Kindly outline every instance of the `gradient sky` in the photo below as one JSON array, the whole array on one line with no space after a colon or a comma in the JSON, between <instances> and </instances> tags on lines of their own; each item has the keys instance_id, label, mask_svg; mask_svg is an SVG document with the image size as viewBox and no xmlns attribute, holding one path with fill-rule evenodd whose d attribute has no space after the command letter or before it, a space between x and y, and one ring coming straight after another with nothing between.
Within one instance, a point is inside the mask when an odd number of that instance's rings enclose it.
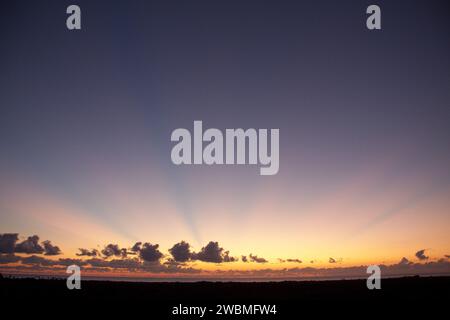
<instances>
[{"instance_id":1,"label":"gradient sky","mask_svg":"<svg viewBox=\"0 0 450 320\"><path fill-rule=\"evenodd\" d=\"M347 266L369 263L394 263L424 248L433 260L450 253L450 21L447 1L243 1L76 1L82 11L82 31L67 31L65 9L72 1L6 1L0 6L0 233L16 232L23 236L36 234L60 246L66 257L74 257L78 248L97 248L111 242L130 247L136 241L158 243L165 253L174 243L185 239L197 251L213 239L236 256L252 253L265 258L275 267L278 258L301 258L306 266L312 259L319 265L327 265L330 256ZM202 120L205 128L280 128L280 172L274 176L260 176L258 166L173 166L170 157L170 133L177 128L192 128L194 120ZM382 9L382 31L368 31L365 26L367 6L376 2ZM262 268L255 264L245 268Z\"/></svg>"}]
</instances>

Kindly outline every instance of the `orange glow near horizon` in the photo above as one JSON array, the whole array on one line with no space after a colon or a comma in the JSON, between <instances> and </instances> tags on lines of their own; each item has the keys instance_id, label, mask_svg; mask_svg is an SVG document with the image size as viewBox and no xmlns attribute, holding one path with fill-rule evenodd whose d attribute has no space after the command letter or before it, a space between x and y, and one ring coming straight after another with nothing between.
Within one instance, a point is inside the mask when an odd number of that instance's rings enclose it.
<instances>
[{"instance_id":1,"label":"orange glow near horizon","mask_svg":"<svg viewBox=\"0 0 450 320\"><path fill-rule=\"evenodd\" d=\"M252 194L243 205L237 206L233 199L233 192L218 199L219 190L201 201L194 196L191 216L188 223L163 185L148 198L110 186L104 189L100 197L100 210L108 213L103 216L70 198L64 198L41 185L10 180L1 196L2 209L9 214L2 218L1 233L18 232L21 237L37 234L44 240L50 240L62 249L63 254L49 259L70 258L75 259L86 258L77 256L79 248L100 250L110 242L129 249L137 241L159 244L159 249L164 255L162 262L170 258L169 250L173 244L183 240L191 244L191 250L197 252L210 241L215 241L239 261L219 264L198 261L186 264L212 274L215 270L226 271L302 268L337 268L374 264L396 264L403 256L415 262L414 252L425 248L431 261L436 261L449 253L450 234L447 229L450 224L450 188L444 188L431 192L415 187L407 181L380 189L372 176L362 174L350 180L340 190L303 202L293 200L291 194L278 193L276 184ZM266 259L266 263L242 262L241 256L251 254ZM300 259L303 263L283 262L278 259ZM206 185L197 194L204 194L208 192ZM331 264L329 258L335 259L337 263ZM217 206L218 201L224 205Z\"/></svg>"}]
</instances>

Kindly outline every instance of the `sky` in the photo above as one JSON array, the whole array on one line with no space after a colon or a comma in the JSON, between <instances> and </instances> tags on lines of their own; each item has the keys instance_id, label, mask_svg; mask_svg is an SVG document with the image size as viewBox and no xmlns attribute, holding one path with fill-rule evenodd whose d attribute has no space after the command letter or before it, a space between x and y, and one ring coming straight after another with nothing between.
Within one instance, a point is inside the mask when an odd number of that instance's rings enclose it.
<instances>
[{"instance_id":1,"label":"sky","mask_svg":"<svg viewBox=\"0 0 450 320\"><path fill-rule=\"evenodd\" d=\"M243 275L270 277L315 273L337 275L362 265L382 264L394 272L428 272L426 266L449 273L450 235L450 41L449 5L444 1L377 1L382 13L382 30L369 31L366 27L366 8L372 1L77 1L82 13L82 30L69 31L66 27L68 1L4 1L0 6L0 222L0 271L50 272L75 261L99 272L140 273L218 274L231 277ZM193 121L202 120L204 128L278 128L280 132L280 170L275 176L260 176L258 165L210 166L205 165L177 166L171 162L171 132L179 127L193 130ZM179 260L169 250L184 241L190 245L181 255ZM43 240L51 240L51 246L44 247Z\"/></svg>"}]
</instances>

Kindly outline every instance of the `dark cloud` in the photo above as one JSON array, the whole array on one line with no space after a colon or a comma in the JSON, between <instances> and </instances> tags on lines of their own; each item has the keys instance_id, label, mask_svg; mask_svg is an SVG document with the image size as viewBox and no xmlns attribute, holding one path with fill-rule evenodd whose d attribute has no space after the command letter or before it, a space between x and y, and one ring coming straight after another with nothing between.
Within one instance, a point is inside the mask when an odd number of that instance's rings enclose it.
<instances>
[{"instance_id":1,"label":"dark cloud","mask_svg":"<svg viewBox=\"0 0 450 320\"><path fill-rule=\"evenodd\" d=\"M238 261L238 258L231 256L229 251L225 251L222 247L220 247L218 242L211 241L197 253L191 251L191 246L186 241L182 241L172 246L169 251L173 258L173 263L167 265L171 266L189 261L199 260L200 261L217 263ZM79 248L79 252L76 256L99 257L105 260L114 257L119 257L125 260L128 255L132 255L139 254L139 258L145 262L158 262L164 255L158 250L159 246L148 243L137 242L129 249L119 247L119 245L111 243L105 246L102 250ZM17 244L18 234L1 234L0 241L2 249L1 253L12 253L15 251L21 253L53 255L61 254L60 248L47 240L39 244L39 237L36 235L29 237L24 241ZM249 258L242 256L242 262L250 262L264 263L268 260L250 254ZM54 263L54 261L45 261L44 259L38 260L36 256L25 261L25 263L36 262L34 263L49 264ZM96 267L100 267L97 261L101 260L92 260Z\"/></svg>"},{"instance_id":2,"label":"dark cloud","mask_svg":"<svg viewBox=\"0 0 450 320\"><path fill-rule=\"evenodd\" d=\"M31 254L35 253L40 254L44 252L44 248L39 244L39 237L36 235L34 235L27 238L27 239L22 242L17 244L15 248L15 252L20 253L24 253Z\"/></svg>"},{"instance_id":3,"label":"dark cloud","mask_svg":"<svg viewBox=\"0 0 450 320\"><path fill-rule=\"evenodd\" d=\"M172 259L170 259L164 262L164 268L159 268L160 272L173 273L197 273L201 272L201 270L190 267L186 267L186 263L180 262L178 262Z\"/></svg>"},{"instance_id":4,"label":"dark cloud","mask_svg":"<svg viewBox=\"0 0 450 320\"><path fill-rule=\"evenodd\" d=\"M100 252L96 249L89 250L87 249L79 248L80 253L75 254L78 256L86 256L93 257L100 256Z\"/></svg>"},{"instance_id":5,"label":"dark cloud","mask_svg":"<svg viewBox=\"0 0 450 320\"><path fill-rule=\"evenodd\" d=\"M52 260L42 257L34 255L27 257L21 257L20 259L21 263L26 265L47 266L62 266L64 267L72 265L84 266L87 265L87 261L86 261L79 259L61 258L57 260Z\"/></svg>"},{"instance_id":6,"label":"dark cloud","mask_svg":"<svg viewBox=\"0 0 450 320\"><path fill-rule=\"evenodd\" d=\"M87 262L84 260L79 259L63 258L59 258L55 263L56 265L65 266L75 265L79 266L83 266L87 265Z\"/></svg>"},{"instance_id":7,"label":"dark cloud","mask_svg":"<svg viewBox=\"0 0 450 320\"><path fill-rule=\"evenodd\" d=\"M46 266L53 266L55 265L55 261L47 259L46 258L34 255L30 256L21 258L22 265L23 264L37 265Z\"/></svg>"},{"instance_id":8,"label":"dark cloud","mask_svg":"<svg viewBox=\"0 0 450 320\"><path fill-rule=\"evenodd\" d=\"M237 258L230 256L229 251L225 251L223 255L223 262L234 262L238 260Z\"/></svg>"},{"instance_id":9,"label":"dark cloud","mask_svg":"<svg viewBox=\"0 0 450 320\"><path fill-rule=\"evenodd\" d=\"M335 259L331 257L330 257L328 262L333 264L336 263L340 263L344 260L341 258Z\"/></svg>"},{"instance_id":10,"label":"dark cloud","mask_svg":"<svg viewBox=\"0 0 450 320\"><path fill-rule=\"evenodd\" d=\"M137 259L136 258L130 259L114 259L109 261L107 260L96 258L91 258L93 259L89 259L85 262L94 267L110 268L117 269L127 269L132 270L139 269L141 266L141 262Z\"/></svg>"},{"instance_id":11,"label":"dark cloud","mask_svg":"<svg viewBox=\"0 0 450 320\"><path fill-rule=\"evenodd\" d=\"M259 257L256 255L254 255L250 254L249 257L251 262L262 263L266 263L268 262L265 258Z\"/></svg>"},{"instance_id":12,"label":"dark cloud","mask_svg":"<svg viewBox=\"0 0 450 320\"><path fill-rule=\"evenodd\" d=\"M142 243L143 242L136 242L130 250L135 253L140 251Z\"/></svg>"},{"instance_id":13,"label":"dark cloud","mask_svg":"<svg viewBox=\"0 0 450 320\"><path fill-rule=\"evenodd\" d=\"M4 264L13 263L20 261L20 257L13 254L0 254L0 264Z\"/></svg>"},{"instance_id":14,"label":"dark cloud","mask_svg":"<svg viewBox=\"0 0 450 320\"><path fill-rule=\"evenodd\" d=\"M61 254L61 251L59 247L51 244L51 241L47 240L43 242L42 243L44 247L45 255L57 255Z\"/></svg>"},{"instance_id":15,"label":"dark cloud","mask_svg":"<svg viewBox=\"0 0 450 320\"><path fill-rule=\"evenodd\" d=\"M398 264L399 265L408 265L412 263L405 257L403 257Z\"/></svg>"},{"instance_id":16,"label":"dark cloud","mask_svg":"<svg viewBox=\"0 0 450 320\"><path fill-rule=\"evenodd\" d=\"M135 252L129 252L126 248L122 248L121 251L121 255L124 259L125 258L130 254L135 254Z\"/></svg>"},{"instance_id":17,"label":"dark cloud","mask_svg":"<svg viewBox=\"0 0 450 320\"><path fill-rule=\"evenodd\" d=\"M122 255L122 251L117 244L108 244L101 252L105 257L120 256Z\"/></svg>"},{"instance_id":18,"label":"dark cloud","mask_svg":"<svg viewBox=\"0 0 450 320\"><path fill-rule=\"evenodd\" d=\"M0 253L15 253L36 254L55 255L61 254L61 250L58 246L54 245L49 240L43 241L40 245L39 240L39 236L35 235L29 237L25 240L17 244L18 238L18 233L7 233L5 234L0 234Z\"/></svg>"},{"instance_id":19,"label":"dark cloud","mask_svg":"<svg viewBox=\"0 0 450 320\"><path fill-rule=\"evenodd\" d=\"M128 251L126 248L121 248L116 244L109 244L100 252L104 255L103 256L107 258L112 257L119 257L126 258L129 252ZM134 252L130 252L133 253L134 255Z\"/></svg>"},{"instance_id":20,"label":"dark cloud","mask_svg":"<svg viewBox=\"0 0 450 320\"><path fill-rule=\"evenodd\" d=\"M296 263L302 263L302 260L298 259L288 259L285 261L289 262Z\"/></svg>"},{"instance_id":21,"label":"dark cloud","mask_svg":"<svg viewBox=\"0 0 450 320\"><path fill-rule=\"evenodd\" d=\"M192 253L190 250L190 246L187 242L183 241L177 243L171 248L169 250L174 260L174 261L181 262L185 262L192 258Z\"/></svg>"},{"instance_id":22,"label":"dark cloud","mask_svg":"<svg viewBox=\"0 0 450 320\"><path fill-rule=\"evenodd\" d=\"M141 259L147 262L155 262L160 260L163 256L163 254L158 250L159 246L158 244L153 245L149 243L144 243L141 248L139 252L139 255Z\"/></svg>"},{"instance_id":23,"label":"dark cloud","mask_svg":"<svg viewBox=\"0 0 450 320\"><path fill-rule=\"evenodd\" d=\"M448 259L450 259L450 255L446 255L444 256Z\"/></svg>"},{"instance_id":24,"label":"dark cloud","mask_svg":"<svg viewBox=\"0 0 450 320\"><path fill-rule=\"evenodd\" d=\"M426 249L423 249L418 251L415 253L415 255L420 261L428 260L429 257L425 255L425 253Z\"/></svg>"},{"instance_id":25,"label":"dark cloud","mask_svg":"<svg viewBox=\"0 0 450 320\"><path fill-rule=\"evenodd\" d=\"M210 241L207 245L200 250L200 252L192 254L193 260L198 260L206 262L220 263L225 262L233 262L237 260L236 258L230 256L228 251L224 251L224 249L219 246L218 242Z\"/></svg>"},{"instance_id":26,"label":"dark cloud","mask_svg":"<svg viewBox=\"0 0 450 320\"><path fill-rule=\"evenodd\" d=\"M288 259L284 259L278 258L278 261L281 263L289 262L292 263L302 263L302 260L295 258L297 259L291 259L293 258Z\"/></svg>"},{"instance_id":27,"label":"dark cloud","mask_svg":"<svg viewBox=\"0 0 450 320\"><path fill-rule=\"evenodd\" d=\"M18 241L18 234L16 233L7 233L5 234L0 234L0 253L14 253L15 249L16 242Z\"/></svg>"},{"instance_id":28,"label":"dark cloud","mask_svg":"<svg viewBox=\"0 0 450 320\"><path fill-rule=\"evenodd\" d=\"M174 258L170 258L165 261L164 262L163 264L167 266L185 266L188 264L185 262L180 262L173 259Z\"/></svg>"}]
</instances>

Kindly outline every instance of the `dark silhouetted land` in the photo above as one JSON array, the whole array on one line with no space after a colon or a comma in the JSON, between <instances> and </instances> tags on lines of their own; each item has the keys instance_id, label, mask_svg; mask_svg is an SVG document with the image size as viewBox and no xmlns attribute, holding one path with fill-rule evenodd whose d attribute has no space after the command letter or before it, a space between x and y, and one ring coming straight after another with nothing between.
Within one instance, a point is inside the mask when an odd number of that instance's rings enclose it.
<instances>
[{"instance_id":1,"label":"dark silhouetted land","mask_svg":"<svg viewBox=\"0 0 450 320\"><path fill-rule=\"evenodd\" d=\"M418 312L427 313L424 309L431 304L433 309L440 308L445 309L450 301L450 277L404 277L406 278L382 279L382 290L368 290L365 280L317 281L255 282L234 282L156 283L100 281L82 281L80 290L67 290L65 280L23 279L4 278L0 280L2 301L13 303L31 302L46 305L84 306L92 304L99 306L108 306L105 311L116 308L133 308L144 305L149 313L148 319L153 319L151 315L161 315L157 318L184 319L187 317L171 316L172 307L181 304L213 307L219 304L277 304L277 314L264 317L236 317L242 319L283 319L294 314L300 314L307 309L323 314L349 310L365 310L372 313L387 307L406 314ZM209 314L202 319L231 319L235 318Z\"/></svg>"}]
</instances>

